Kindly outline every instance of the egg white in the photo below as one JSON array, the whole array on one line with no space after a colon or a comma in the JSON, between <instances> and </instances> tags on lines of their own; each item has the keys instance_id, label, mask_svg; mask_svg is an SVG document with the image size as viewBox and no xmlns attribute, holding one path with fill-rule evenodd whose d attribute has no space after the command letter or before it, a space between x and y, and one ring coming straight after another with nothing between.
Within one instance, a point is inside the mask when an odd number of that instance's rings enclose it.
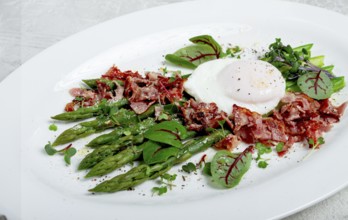
<instances>
[{"instance_id":1,"label":"egg white","mask_svg":"<svg viewBox=\"0 0 348 220\"><path fill-rule=\"evenodd\" d=\"M261 114L267 113L276 107L280 100L285 94L285 81L278 69L266 62L259 60L245 60L219 59L204 63L197 67L184 85L185 91L195 98L199 102L215 102L219 108L229 114L231 114L233 104L250 109Z\"/></svg>"}]
</instances>

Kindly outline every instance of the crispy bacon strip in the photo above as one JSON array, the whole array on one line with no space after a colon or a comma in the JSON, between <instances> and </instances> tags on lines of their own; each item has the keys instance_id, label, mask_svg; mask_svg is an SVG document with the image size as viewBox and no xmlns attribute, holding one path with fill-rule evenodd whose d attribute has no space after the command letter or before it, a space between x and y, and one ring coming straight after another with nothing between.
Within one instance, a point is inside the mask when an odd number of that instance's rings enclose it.
<instances>
[{"instance_id":1,"label":"crispy bacon strip","mask_svg":"<svg viewBox=\"0 0 348 220\"><path fill-rule=\"evenodd\" d=\"M208 128L219 128L219 121L226 120L229 125L233 125L228 118L226 112L220 111L215 103L205 103L201 102L201 103L197 102L192 99L188 100L190 101L185 102L183 106L180 109L183 115L186 124L190 130L199 131L203 131Z\"/></svg>"},{"instance_id":2,"label":"crispy bacon strip","mask_svg":"<svg viewBox=\"0 0 348 220\"><path fill-rule=\"evenodd\" d=\"M284 152L296 142L313 139L315 144L320 136L321 137L323 133L329 131L332 126L332 124L338 122L343 113L346 103L338 107L333 106L328 99L320 101L315 100L302 93L288 93L281 101L282 105L279 110L274 110L272 117L264 118L259 114L251 111L245 108L240 107L236 105L233 106L232 119L235 125L233 132L242 140L247 143L266 142L272 142L281 142L285 143Z\"/></svg>"},{"instance_id":3,"label":"crispy bacon strip","mask_svg":"<svg viewBox=\"0 0 348 220\"><path fill-rule=\"evenodd\" d=\"M142 113L147 110L147 108L157 101L161 103L161 104L172 103L179 100L183 97L183 85L184 81L178 74L172 82L171 79L156 73L147 73L145 78L141 77L135 77L127 76L125 83L125 95L129 100L131 104L131 108L138 114Z\"/></svg>"},{"instance_id":4,"label":"crispy bacon strip","mask_svg":"<svg viewBox=\"0 0 348 220\"><path fill-rule=\"evenodd\" d=\"M239 141L237 136L232 134L228 134L225 138L218 142L214 145L215 148L220 150L223 149L231 151L238 146L238 145L240 141Z\"/></svg>"}]
</instances>

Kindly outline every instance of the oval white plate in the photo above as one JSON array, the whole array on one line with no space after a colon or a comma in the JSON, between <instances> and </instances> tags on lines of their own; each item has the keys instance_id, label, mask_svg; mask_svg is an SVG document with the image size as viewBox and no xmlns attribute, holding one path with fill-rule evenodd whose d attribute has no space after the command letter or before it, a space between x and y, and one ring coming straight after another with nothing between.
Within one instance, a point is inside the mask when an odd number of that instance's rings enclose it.
<instances>
[{"instance_id":1,"label":"oval white plate","mask_svg":"<svg viewBox=\"0 0 348 220\"><path fill-rule=\"evenodd\" d=\"M152 196L151 189L157 183L151 182L138 186L136 190L104 195L91 195L86 191L101 180L83 180L84 172L77 172L76 167L83 154L83 149L73 158L71 166L65 166L61 156L49 157L42 151L45 144L70 125L58 123L59 131L55 133L48 130L51 115L61 112L65 103L69 100L68 89L79 84L79 80L98 76L114 63L121 68L143 71L148 70L156 70L164 65L162 55L172 52L188 42L188 38L200 34L211 34L220 42L255 47L272 43L277 36L285 42L297 45L310 42L315 44L314 53L318 55L325 54L327 64L335 64L335 72L340 75L348 72L346 61L348 54L348 45L347 34L348 18L332 12L310 6L278 1L228 1L218 0L180 3L151 9L123 16L101 24L68 38L46 50L23 65L0 84L1 103L0 126L1 130L0 167L1 178L0 197L0 212L7 215L9 219L184 219L192 218L197 219L227 218L242 219L266 219L283 217L307 207L325 198L346 186L348 181L345 168L348 164L346 157L348 150L345 145L345 137L348 133L346 117L327 134L325 146L309 158L302 161L308 150L300 146L294 147L287 157L282 159L272 156L269 167L264 170L252 167L239 186L231 190L214 189L202 175L189 175L186 181L180 180L182 174L178 175L177 186L172 191L163 196ZM80 150L87 139L73 143ZM192 161L197 161L202 154L198 154ZM180 168L175 167L173 173Z\"/></svg>"}]
</instances>

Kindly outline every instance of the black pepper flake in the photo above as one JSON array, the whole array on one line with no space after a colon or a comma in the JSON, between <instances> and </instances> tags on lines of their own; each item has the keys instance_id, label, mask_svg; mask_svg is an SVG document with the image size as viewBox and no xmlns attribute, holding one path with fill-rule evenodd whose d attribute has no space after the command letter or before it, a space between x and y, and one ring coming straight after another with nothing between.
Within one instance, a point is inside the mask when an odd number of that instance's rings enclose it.
<instances>
[{"instance_id":1,"label":"black pepper flake","mask_svg":"<svg viewBox=\"0 0 348 220\"><path fill-rule=\"evenodd\" d=\"M242 80L240 79L242 78L238 78L238 81Z\"/></svg>"},{"instance_id":2,"label":"black pepper flake","mask_svg":"<svg viewBox=\"0 0 348 220\"><path fill-rule=\"evenodd\" d=\"M241 91L239 90L241 89L237 89L237 92Z\"/></svg>"},{"instance_id":3,"label":"black pepper flake","mask_svg":"<svg viewBox=\"0 0 348 220\"><path fill-rule=\"evenodd\" d=\"M247 94L250 95L250 93Z\"/></svg>"}]
</instances>

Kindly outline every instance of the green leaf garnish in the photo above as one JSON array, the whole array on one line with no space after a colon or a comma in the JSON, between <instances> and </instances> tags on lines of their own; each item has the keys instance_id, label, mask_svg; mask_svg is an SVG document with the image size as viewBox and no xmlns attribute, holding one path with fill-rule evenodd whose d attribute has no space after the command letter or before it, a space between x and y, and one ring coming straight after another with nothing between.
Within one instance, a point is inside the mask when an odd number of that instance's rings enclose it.
<instances>
[{"instance_id":1,"label":"green leaf garnish","mask_svg":"<svg viewBox=\"0 0 348 220\"><path fill-rule=\"evenodd\" d=\"M241 153L234 154L229 151L223 150L217 152L213 159L211 163L211 171L213 180L220 185L229 188L231 188L238 185L244 174L249 170L252 158L252 152L253 147L249 147Z\"/></svg>"},{"instance_id":2,"label":"green leaf garnish","mask_svg":"<svg viewBox=\"0 0 348 220\"><path fill-rule=\"evenodd\" d=\"M311 72L303 75L298 79L297 83L302 92L306 94L310 97L318 100L325 99L331 97L331 96L333 92L333 86L331 81L329 77L323 72L320 71L316 73Z\"/></svg>"},{"instance_id":3,"label":"green leaf garnish","mask_svg":"<svg viewBox=\"0 0 348 220\"><path fill-rule=\"evenodd\" d=\"M153 187L152 191L153 191L154 195L156 192L156 194L161 195L167 192L169 187L170 191L175 185L173 183L177 176L176 174L171 175L171 174L166 173L160 176L160 182L161 186L159 187Z\"/></svg>"},{"instance_id":4,"label":"green leaf garnish","mask_svg":"<svg viewBox=\"0 0 348 220\"><path fill-rule=\"evenodd\" d=\"M177 174L171 174L173 175L166 173L164 174L160 177L166 180L171 182L175 180L176 180Z\"/></svg>"},{"instance_id":5,"label":"green leaf garnish","mask_svg":"<svg viewBox=\"0 0 348 220\"><path fill-rule=\"evenodd\" d=\"M283 142L279 142L276 146L276 150L278 153L283 151L284 145L284 143Z\"/></svg>"},{"instance_id":6,"label":"green leaf garnish","mask_svg":"<svg viewBox=\"0 0 348 220\"><path fill-rule=\"evenodd\" d=\"M144 135L147 139L158 142L167 144L175 147L180 148L182 147L182 143L181 141L187 137L187 129L183 125L176 121L164 121L150 128Z\"/></svg>"},{"instance_id":7,"label":"green leaf garnish","mask_svg":"<svg viewBox=\"0 0 348 220\"><path fill-rule=\"evenodd\" d=\"M164 194L167 193L168 189L167 190L167 186L164 186L160 187L153 187L152 191L154 192L152 193L159 195L159 196Z\"/></svg>"},{"instance_id":8,"label":"green leaf garnish","mask_svg":"<svg viewBox=\"0 0 348 220\"><path fill-rule=\"evenodd\" d=\"M47 154L51 156L58 152L57 150L53 148L50 142L47 143L49 144L46 144L44 148Z\"/></svg>"},{"instance_id":9,"label":"green leaf garnish","mask_svg":"<svg viewBox=\"0 0 348 220\"><path fill-rule=\"evenodd\" d=\"M319 137L317 141L319 145L326 143L325 142L325 141L323 137Z\"/></svg>"},{"instance_id":10,"label":"green leaf garnish","mask_svg":"<svg viewBox=\"0 0 348 220\"><path fill-rule=\"evenodd\" d=\"M308 144L313 147L312 148L311 151L301 160L304 160L311 156L314 152L314 150L318 148L318 146L324 144L325 142L324 138L323 137L319 137L315 143L314 139L310 138L308 140Z\"/></svg>"},{"instance_id":11,"label":"green leaf garnish","mask_svg":"<svg viewBox=\"0 0 348 220\"><path fill-rule=\"evenodd\" d=\"M258 163L258 167L261 168L265 169L268 165L269 164L265 161L259 161Z\"/></svg>"},{"instance_id":12,"label":"green leaf garnish","mask_svg":"<svg viewBox=\"0 0 348 220\"><path fill-rule=\"evenodd\" d=\"M163 113L158 116L158 120L168 120L169 118L168 114L164 113Z\"/></svg>"},{"instance_id":13,"label":"green leaf garnish","mask_svg":"<svg viewBox=\"0 0 348 220\"><path fill-rule=\"evenodd\" d=\"M258 153L256 160L256 161L260 160L262 155L265 154L271 153L272 151L273 150L269 147L263 144L258 142L258 143L255 144L255 148L257 149Z\"/></svg>"},{"instance_id":14,"label":"green leaf garnish","mask_svg":"<svg viewBox=\"0 0 348 220\"><path fill-rule=\"evenodd\" d=\"M211 162L207 162L207 164L206 162L203 168L203 173L209 176L212 176L211 169Z\"/></svg>"},{"instance_id":15,"label":"green leaf garnish","mask_svg":"<svg viewBox=\"0 0 348 220\"><path fill-rule=\"evenodd\" d=\"M149 142L146 142L142 145L143 149L143 158L145 163L151 165L149 164L153 164L163 162L167 160L169 158L178 154L179 150L178 148L174 147L163 147L158 143L151 141L147 141Z\"/></svg>"},{"instance_id":16,"label":"green leaf garnish","mask_svg":"<svg viewBox=\"0 0 348 220\"><path fill-rule=\"evenodd\" d=\"M238 46L234 46L236 47L228 48L226 51L226 55L230 55L232 57L240 56L240 54L238 53L242 52L241 48Z\"/></svg>"},{"instance_id":17,"label":"green leaf garnish","mask_svg":"<svg viewBox=\"0 0 348 220\"><path fill-rule=\"evenodd\" d=\"M55 147L54 149L49 141L48 144L46 144L44 148L47 154L51 156L57 153L62 154L64 155L64 159L67 164L70 164L71 160L71 157L75 155L77 151L76 149L71 147L73 145L71 144L70 144L66 147L60 150L56 150Z\"/></svg>"},{"instance_id":18,"label":"green leaf garnish","mask_svg":"<svg viewBox=\"0 0 348 220\"><path fill-rule=\"evenodd\" d=\"M200 35L202 36L197 36L190 39L190 41L195 45L190 45L181 49L177 50L174 54L166 54L165 59L169 62L187 68L194 69L202 63L225 56L220 45L209 35Z\"/></svg>"},{"instance_id":19,"label":"green leaf garnish","mask_svg":"<svg viewBox=\"0 0 348 220\"><path fill-rule=\"evenodd\" d=\"M78 96L74 98L74 100L79 101L84 101L84 97Z\"/></svg>"},{"instance_id":20,"label":"green leaf garnish","mask_svg":"<svg viewBox=\"0 0 348 220\"><path fill-rule=\"evenodd\" d=\"M196 165L191 162L187 163L187 164L182 166L182 170L188 173L189 173L193 172L197 170Z\"/></svg>"},{"instance_id":21,"label":"green leaf garnish","mask_svg":"<svg viewBox=\"0 0 348 220\"><path fill-rule=\"evenodd\" d=\"M49 130L53 131L57 131L58 127L54 124L50 124L52 125L49 125Z\"/></svg>"},{"instance_id":22,"label":"green leaf garnish","mask_svg":"<svg viewBox=\"0 0 348 220\"><path fill-rule=\"evenodd\" d=\"M64 159L66 163L70 165L71 161L71 157L72 157L76 154L77 150L74 148L71 148L67 149L64 153Z\"/></svg>"}]
</instances>

